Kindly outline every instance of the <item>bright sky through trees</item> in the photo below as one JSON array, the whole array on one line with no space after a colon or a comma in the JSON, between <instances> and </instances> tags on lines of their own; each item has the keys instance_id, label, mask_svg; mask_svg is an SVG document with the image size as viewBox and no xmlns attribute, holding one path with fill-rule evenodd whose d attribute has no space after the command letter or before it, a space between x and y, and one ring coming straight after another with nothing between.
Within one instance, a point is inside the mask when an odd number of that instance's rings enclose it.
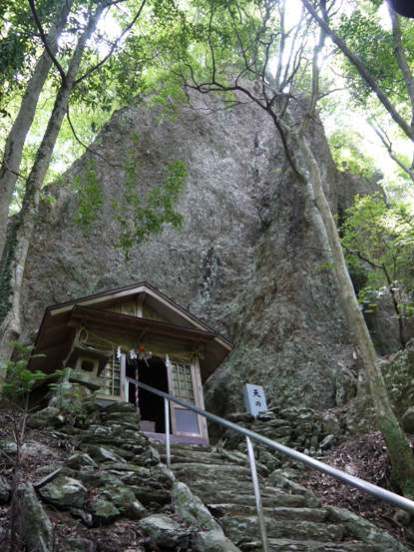
<instances>
[{"instance_id":1,"label":"bright sky through trees","mask_svg":"<svg viewBox=\"0 0 414 552\"><path fill-rule=\"evenodd\" d=\"M337 105L334 111L322 110L321 115L329 137L339 128L359 136L364 147L362 154L366 154L368 158L374 159L376 168L384 174L384 183L386 187L388 182L395 181L398 169L385 150L366 118L366 113L354 107L350 109L351 99L346 82L342 79L335 60L324 59L320 62L331 68L332 88L344 89L336 92ZM301 0L290 0L286 15L286 27L290 28L298 24L303 16L303 6ZM411 144L403 138L395 137L393 141L397 150L408 158L411 154ZM387 7L384 3L380 8L381 24L385 30L390 30L391 23ZM407 198L414 206L414 194L409 187L406 192ZM277 59L270 65L272 72L277 63ZM343 105L343 110L338 106ZM394 129L390 129L392 135ZM334 65L330 66L333 61Z\"/></svg>"}]
</instances>

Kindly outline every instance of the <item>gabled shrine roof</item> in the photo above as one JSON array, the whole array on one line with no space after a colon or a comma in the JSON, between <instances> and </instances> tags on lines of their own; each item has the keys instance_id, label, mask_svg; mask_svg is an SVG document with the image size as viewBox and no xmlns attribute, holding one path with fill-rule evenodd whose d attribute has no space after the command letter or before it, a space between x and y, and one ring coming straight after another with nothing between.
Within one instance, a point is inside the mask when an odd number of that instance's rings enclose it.
<instances>
[{"instance_id":1,"label":"gabled shrine roof","mask_svg":"<svg viewBox=\"0 0 414 552\"><path fill-rule=\"evenodd\" d=\"M35 342L35 346L29 368L51 371L61 368L62 364L69 353L77 328L84 324L98 328L102 332L114 330L123 332L137 337L145 332L163 339L178 340L189 343L201 343L204 350L204 357L200 362L203 380L207 379L229 353L233 347L229 341L177 303L147 282L141 282L127 286L104 291L47 307ZM140 314L133 315L115 310L131 302L135 301L141 310ZM149 313L149 317L144 316Z\"/></svg>"}]
</instances>

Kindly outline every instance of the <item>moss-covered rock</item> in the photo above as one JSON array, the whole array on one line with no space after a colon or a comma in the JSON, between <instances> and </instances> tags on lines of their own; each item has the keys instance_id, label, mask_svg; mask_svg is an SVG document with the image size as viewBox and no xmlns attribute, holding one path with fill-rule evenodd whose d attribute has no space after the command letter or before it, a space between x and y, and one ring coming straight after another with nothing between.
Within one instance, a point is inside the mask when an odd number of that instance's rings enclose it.
<instances>
[{"instance_id":1,"label":"moss-covered rock","mask_svg":"<svg viewBox=\"0 0 414 552\"><path fill-rule=\"evenodd\" d=\"M120 510L114 505L112 501L106 499L102 496L99 495L92 498L88 505L88 511L92 514L94 527L95 526L107 525L110 524L118 518L121 514Z\"/></svg>"},{"instance_id":2,"label":"moss-covered rock","mask_svg":"<svg viewBox=\"0 0 414 552\"><path fill-rule=\"evenodd\" d=\"M183 527L171 517L165 514L155 514L144 518L139 523L139 527L152 541L156 545L162 549L164 548L173 550L186 549L189 545L191 533L189 530Z\"/></svg>"},{"instance_id":3,"label":"moss-covered rock","mask_svg":"<svg viewBox=\"0 0 414 552\"><path fill-rule=\"evenodd\" d=\"M87 495L87 489L79 480L60 474L57 477L39 489L39 493L43 499L59 508L65 509L73 507L76 508L81 508L84 506Z\"/></svg>"},{"instance_id":4,"label":"moss-covered rock","mask_svg":"<svg viewBox=\"0 0 414 552\"><path fill-rule=\"evenodd\" d=\"M112 502L122 515L131 519L140 519L144 517L147 512L144 506L137 500L133 491L126 486L117 484L119 485L109 485L103 488L100 492L100 496L106 500Z\"/></svg>"},{"instance_id":5,"label":"moss-covered rock","mask_svg":"<svg viewBox=\"0 0 414 552\"><path fill-rule=\"evenodd\" d=\"M29 427L36 428L57 428L62 426L65 422L65 418L59 408L53 406L49 406L45 408L34 413L29 417L28 422Z\"/></svg>"},{"instance_id":6,"label":"moss-covered rock","mask_svg":"<svg viewBox=\"0 0 414 552\"><path fill-rule=\"evenodd\" d=\"M358 516L350 511L334 507L328 507L329 515L329 519L334 522L339 522L345 526L348 537L359 539L368 544L374 544L378 546L378 550L390 552L406 552L407 548L386 532L379 529L373 524L363 518Z\"/></svg>"},{"instance_id":7,"label":"moss-covered rock","mask_svg":"<svg viewBox=\"0 0 414 552\"><path fill-rule=\"evenodd\" d=\"M10 485L6 478L2 476L0 476L0 505L2 505L6 504L10 501L11 495L11 490Z\"/></svg>"},{"instance_id":8,"label":"moss-covered rock","mask_svg":"<svg viewBox=\"0 0 414 552\"><path fill-rule=\"evenodd\" d=\"M181 482L175 482L172 491L172 498L175 512L180 516L180 518L188 524L204 531L218 531L222 530L207 508L199 498L193 494L187 485Z\"/></svg>"},{"instance_id":9,"label":"moss-covered rock","mask_svg":"<svg viewBox=\"0 0 414 552\"><path fill-rule=\"evenodd\" d=\"M212 531L198 532L193 538L192 544L194 552L240 552L240 549L227 538L221 530L220 531L210 530Z\"/></svg>"},{"instance_id":10,"label":"moss-covered rock","mask_svg":"<svg viewBox=\"0 0 414 552\"><path fill-rule=\"evenodd\" d=\"M33 487L30 483L22 483L18 485L16 492L16 501L18 499L20 516L19 517L19 532L22 539L26 546L28 552L53 552L53 527L49 518L37 497Z\"/></svg>"},{"instance_id":11,"label":"moss-covered rock","mask_svg":"<svg viewBox=\"0 0 414 552\"><path fill-rule=\"evenodd\" d=\"M68 458L66 462L67 466L73 469L81 470L83 468L97 468L98 464L95 462L91 456L85 453L77 452Z\"/></svg>"}]
</instances>

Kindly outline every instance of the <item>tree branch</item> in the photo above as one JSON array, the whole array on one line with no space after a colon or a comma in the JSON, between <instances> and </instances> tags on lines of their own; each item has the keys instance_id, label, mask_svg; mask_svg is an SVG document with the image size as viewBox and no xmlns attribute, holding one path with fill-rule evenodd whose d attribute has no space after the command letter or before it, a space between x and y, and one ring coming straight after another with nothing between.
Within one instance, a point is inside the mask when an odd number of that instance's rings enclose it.
<instances>
[{"instance_id":1,"label":"tree branch","mask_svg":"<svg viewBox=\"0 0 414 552\"><path fill-rule=\"evenodd\" d=\"M320 28L319 39L317 43L314 48L313 54L312 65L312 90L310 106L310 113L312 116L315 112L317 103L320 97L320 70L319 66L320 56L325 44L326 34L325 30L321 27ZM321 3L323 16L326 21L327 18L327 13L326 0L322 0Z\"/></svg>"},{"instance_id":2,"label":"tree branch","mask_svg":"<svg viewBox=\"0 0 414 552\"><path fill-rule=\"evenodd\" d=\"M348 252L347 253L356 257L370 265L371 267L376 269L383 270L383 265L376 264L375 262L369 259L359 252L360 251L353 250L347 247L342 244L344 249Z\"/></svg>"},{"instance_id":3,"label":"tree branch","mask_svg":"<svg viewBox=\"0 0 414 552\"><path fill-rule=\"evenodd\" d=\"M130 30L135 24L141 15L141 14L146 3L146 0L142 0L141 4L137 12L131 21L115 41L112 45L107 55L99 62L94 66L89 69L85 74L80 77L75 81L75 86L81 82L87 78L105 64L107 60L111 57L118 45L122 39ZM121 2L112 2L111 5L115 5Z\"/></svg>"},{"instance_id":4,"label":"tree branch","mask_svg":"<svg viewBox=\"0 0 414 552\"><path fill-rule=\"evenodd\" d=\"M371 126L376 134L379 138L391 158L410 178L414 183L414 170L406 166L398 157L393 150L392 143L385 130L384 130L372 123L371 122Z\"/></svg>"},{"instance_id":5,"label":"tree branch","mask_svg":"<svg viewBox=\"0 0 414 552\"><path fill-rule=\"evenodd\" d=\"M45 48L48 54L54 65L57 69L60 75L63 82L67 81L66 80L66 74L63 68L57 59L54 55L50 47L46 36L44 31L35 6L35 0L28 0L35 24L38 29L40 37Z\"/></svg>"},{"instance_id":6,"label":"tree branch","mask_svg":"<svg viewBox=\"0 0 414 552\"><path fill-rule=\"evenodd\" d=\"M69 109L69 105L68 105L66 113L67 120L73 135L76 141L87 151L92 154L101 159L106 163L113 168L122 168L121 165L114 164L109 161L101 154L83 142L78 135L76 131L70 116Z\"/></svg>"}]
</instances>

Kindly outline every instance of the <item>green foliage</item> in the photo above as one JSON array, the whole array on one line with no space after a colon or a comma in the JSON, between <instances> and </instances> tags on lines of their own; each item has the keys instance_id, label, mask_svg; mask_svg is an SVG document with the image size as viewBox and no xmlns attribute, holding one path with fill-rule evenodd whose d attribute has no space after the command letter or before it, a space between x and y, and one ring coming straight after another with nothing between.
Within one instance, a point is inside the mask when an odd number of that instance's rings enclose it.
<instances>
[{"instance_id":1,"label":"green foliage","mask_svg":"<svg viewBox=\"0 0 414 552\"><path fill-rule=\"evenodd\" d=\"M64 415L66 422L73 426L81 427L87 422L90 413L89 408L91 404L88 399L85 389L80 384L72 384L69 380L71 368L64 370L60 370L59 379L57 382L49 384L49 388L53 396L49 404L59 409L60 413Z\"/></svg>"},{"instance_id":2,"label":"green foliage","mask_svg":"<svg viewBox=\"0 0 414 552\"><path fill-rule=\"evenodd\" d=\"M136 22L134 26L122 42L122 47L118 48L112 56L74 90L73 100L94 109L98 106L107 113L111 113L114 109L134 103L145 94L151 94L165 85L164 77L169 81L174 66L177 62L177 56L189 42L189 38L191 26L187 26L185 14L173 0L152 0ZM115 12L114 18L121 28L126 28L141 4L130 0L126 10ZM94 48L90 48L83 59L83 72L103 58L96 44Z\"/></svg>"},{"instance_id":3,"label":"green foliage","mask_svg":"<svg viewBox=\"0 0 414 552\"><path fill-rule=\"evenodd\" d=\"M116 109L142 101L145 95L150 98L150 104L162 105L164 114L173 114L178 103L185 100L182 84L173 73L179 45L188 43L188 32L184 23L184 16L172 0L150 0L132 29L127 33L113 53L100 67L77 85L71 94L70 115L77 137L73 135L72 129L65 118L45 181L46 185L56 180L86 149L82 144L90 144ZM38 146L42 138L53 106L60 80L57 72L52 70L44 87L35 119L25 146L23 160L20 172L23 177L19 180L11 211L18 212L21 207L21 199L25 189L25 177L32 167ZM57 58L66 67L79 29L84 23L85 6L96 2L77 0L74 4L69 24L72 29L65 32ZM108 51L110 40L101 29L89 43L82 60L79 76L87 73L89 69L103 59ZM115 41L131 22L141 4L133 0L127 0L121 10L114 9L104 15L105 31L113 21L119 28L110 41ZM2 119L0 111L0 149L3 145L2 135L6 136L14 116L26 82L16 68L10 67L10 72L21 84L21 89L7 105L7 113ZM39 9L46 3L61 7L61 3L56 0L39 0L36 4ZM30 60L30 70L41 52L38 44L34 53L36 57ZM46 28L52 13L50 8L51 15L46 15L44 8L41 14ZM81 223L86 218L81 215Z\"/></svg>"},{"instance_id":4,"label":"green foliage","mask_svg":"<svg viewBox=\"0 0 414 552\"><path fill-rule=\"evenodd\" d=\"M356 53L390 99L401 107L403 102L407 99L405 84L395 53L395 49L392 31L385 28L379 14L378 9L382 2L363 2L349 15L342 15L338 29L338 33L346 42L352 51ZM367 99L371 95L371 91L352 64L343 58L343 65L348 81L349 90L355 100L362 105L366 105ZM401 19L401 24L403 36L403 43L410 67L414 67L414 25L411 21Z\"/></svg>"},{"instance_id":5,"label":"green foliage","mask_svg":"<svg viewBox=\"0 0 414 552\"><path fill-rule=\"evenodd\" d=\"M17 0L11 0L0 4L0 117L10 115L8 104L14 91L22 91L32 71L41 46L40 40L36 29L33 20L28 2ZM47 32L50 24L61 5L60 0L40 0L35 3L45 31Z\"/></svg>"},{"instance_id":6,"label":"green foliage","mask_svg":"<svg viewBox=\"0 0 414 552\"><path fill-rule=\"evenodd\" d=\"M75 221L82 229L85 233L89 232L93 224L97 219L103 206L104 198L102 186L101 182L98 180L96 170L96 161L90 160L87 165L85 170L82 174L75 177L74 182L74 186L77 192L79 200L78 210L75 217Z\"/></svg>"},{"instance_id":7,"label":"green foliage","mask_svg":"<svg viewBox=\"0 0 414 552\"><path fill-rule=\"evenodd\" d=\"M319 264L319 270L322 272L330 272L334 270L334 265L332 262L328 261L324 263L323 262L320 266Z\"/></svg>"},{"instance_id":8,"label":"green foliage","mask_svg":"<svg viewBox=\"0 0 414 552\"><path fill-rule=\"evenodd\" d=\"M335 131L329 138L329 142L333 158L339 170L368 178L372 178L375 172L375 161L367 155L363 150L363 141L360 136L347 130L340 129Z\"/></svg>"},{"instance_id":9,"label":"green foliage","mask_svg":"<svg viewBox=\"0 0 414 552\"><path fill-rule=\"evenodd\" d=\"M3 396L8 399L18 401L28 396L33 389L34 385L45 380L47 376L44 372L38 371L30 371L27 367L31 354L32 348L25 345L19 342L13 342L15 358L6 363L6 368L7 378L3 388Z\"/></svg>"},{"instance_id":10,"label":"green foliage","mask_svg":"<svg viewBox=\"0 0 414 552\"><path fill-rule=\"evenodd\" d=\"M113 207L115 211L115 217L121 227L121 232L119 245L127 258L131 249L137 244L145 240L151 235L160 233L165 224L170 224L175 228L179 228L182 223L182 217L175 209L179 196L184 187L187 176L187 169L185 163L181 161L170 162L166 168L166 172L163 182L158 185L153 185L145 195L139 185L136 160L129 158L126 167L126 177L124 183L122 202L113 202Z\"/></svg>"},{"instance_id":11,"label":"green foliage","mask_svg":"<svg viewBox=\"0 0 414 552\"><path fill-rule=\"evenodd\" d=\"M414 287L414 272L413 268L414 252L414 217L409 207L405 204L395 201L388 203L380 193L369 196L357 197L353 206L346 213L346 219L342 228L343 234L342 243L347 254L347 260L351 270L365 271L367 278L366 284L361 291L359 295L361 301L368 305L369 310L375 307L375 296L385 288L399 293L403 289L405 294L412 294ZM404 301L403 309L408 316L412 311L411 301Z\"/></svg>"}]
</instances>

